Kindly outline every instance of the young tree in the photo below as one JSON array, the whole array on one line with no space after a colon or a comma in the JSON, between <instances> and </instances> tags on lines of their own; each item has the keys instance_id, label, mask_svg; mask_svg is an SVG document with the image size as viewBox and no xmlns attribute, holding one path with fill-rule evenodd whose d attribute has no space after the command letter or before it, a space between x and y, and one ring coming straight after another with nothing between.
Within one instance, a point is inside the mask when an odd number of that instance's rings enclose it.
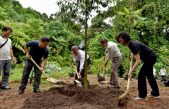
<instances>
[{"instance_id":1,"label":"young tree","mask_svg":"<svg viewBox=\"0 0 169 109\"><path fill-rule=\"evenodd\" d=\"M85 34L84 36L85 44L85 65L84 69L85 73L84 80L84 86L86 90L88 88L87 75L87 60L88 44L88 31L87 33L88 27L88 21L92 18L92 14L95 13L99 13L101 11L101 7L105 7L109 5L107 4L110 4L112 0L59 0L61 1L57 2L60 7L62 14L62 18L64 19L65 18L81 24L82 26L81 25L81 30L83 30Z\"/></svg>"}]
</instances>

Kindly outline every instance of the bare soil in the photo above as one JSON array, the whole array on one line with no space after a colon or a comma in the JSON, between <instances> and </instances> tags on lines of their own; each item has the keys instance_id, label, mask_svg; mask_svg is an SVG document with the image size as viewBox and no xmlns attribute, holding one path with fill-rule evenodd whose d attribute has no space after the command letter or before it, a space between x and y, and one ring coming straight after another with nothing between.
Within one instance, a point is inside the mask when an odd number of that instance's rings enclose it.
<instances>
[{"instance_id":1,"label":"bare soil","mask_svg":"<svg viewBox=\"0 0 169 109\"><path fill-rule=\"evenodd\" d=\"M123 87L119 90L120 89L109 88L104 85L100 85L97 81L97 76L91 74L88 78L90 82L90 86L89 90L86 90L82 87L78 87L72 84L73 83L72 79L68 79L66 80L70 82L64 87L59 87L56 85L50 84L47 89L42 83L42 88L43 92L39 94L32 93L32 89L28 84L28 88L23 95L17 95L18 87L18 83L14 82L15 83L11 82L12 89L4 91L5 90L0 90L0 109L168 109L169 107L169 89L168 87L164 87L159 84L160 91L161 95L161 99L151 99L147 98L144 100L139 101L135 101L133 100L137 95L137 80L132 79L131 84L130 92L129 94L124 101L124 104L120 106L118 104L118 99L119 95L125 91L127 81L122 79L121 80L121 87ZM148 86L149 94L150 92L150 87Z\"/></svg>"}]
</instances>

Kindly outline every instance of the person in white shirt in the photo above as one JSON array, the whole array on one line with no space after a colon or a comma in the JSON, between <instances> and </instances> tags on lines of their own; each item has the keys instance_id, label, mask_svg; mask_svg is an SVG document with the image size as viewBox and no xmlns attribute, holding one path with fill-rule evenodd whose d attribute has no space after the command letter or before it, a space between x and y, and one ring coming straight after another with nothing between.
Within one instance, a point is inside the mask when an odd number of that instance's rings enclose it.
<instances>
[{"instance_id":1,"label":"person in white shirt","mask_svg":"<svg viewBox=\"0 0 169 109\"><path fill-rule=\"evenodd\" d=\"M118 47L117 48L117 44L113 42L109 41L106 39L101 39L100 43L102 47L105 47L106 49L106 53L105 64L104 66L106 67L108 62L109 62L110 59L112 62L112 70L110 82L110 86L116 88L120 88L119 81L117 73L117 71L121 63L122 58L121 53Z\"/></svg>"},{"instance_id":2,"label":"person in white shirt","mask_svg":"<svg viewBox=\"0 0 169 109\"><path fill-rule=\"evenodd\" d=\"M80 80L78 79L84 78L84 71L85 57L85 52L79 49L78 46L72 46L71 49L73 57L73 64L76 65L77 65L77 72L79 75L76 74L75 76L75 80ZM88 56L87 54L87 60L88 66L90 63L89 54Z\"/></svg>"},{"instance_id":3,"label":"person in white shirt","mask_svg":"<svg viewBox=\"0 0 169 109\"><path fill-rule=\"evenodd\" d=\"M166 74L167 72L165 68L161 68L159 73L161 77L161 81L166 81Z\"/></svg>"},{"instance_id":4,"label":"person in white shirt","mask_svg":"<svg viewBox=\"0 0 169 109\"><path fill-rule=\"evenodd\" d=\"M9 37L12 31L13 30L9 27L4 27L2 30L2 35L0 37L0 72L1 74L3 70L2 80L1 87L0 85L1 89L10 89L9 82L8 84L10 72L11 66L11 58L15 64L16 63L16 59L13 54L12 47L12 43L10 38Z\"/></svg>"}]
</instances>

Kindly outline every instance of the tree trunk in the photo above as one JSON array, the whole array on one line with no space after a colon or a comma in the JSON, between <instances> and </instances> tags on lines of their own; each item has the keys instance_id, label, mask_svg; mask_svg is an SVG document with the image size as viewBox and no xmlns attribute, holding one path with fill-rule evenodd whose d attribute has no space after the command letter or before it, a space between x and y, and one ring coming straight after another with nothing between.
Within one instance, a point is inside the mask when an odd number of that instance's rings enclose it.
<instances>
[{"instance_id":1,"label":"tree trunk","mask_svg":"<svg viewBox=\"0 0 169 109\"><path fill-rule=\"evenodd\" d=\"M88 49L87 51L88 47L88 42L87 44L88 36L87 32L88 28L88 23L87 25L88 17L87 7L88 3L87 5L88 0L86 0L85 3L86 7L85 18L85 61L84 74L84 88L87 89L88 89L88 84L89 86L87 78L87 68L88 70L87 65L88 67L87 62L87 53Z\"/></svg>"}]
</instances>

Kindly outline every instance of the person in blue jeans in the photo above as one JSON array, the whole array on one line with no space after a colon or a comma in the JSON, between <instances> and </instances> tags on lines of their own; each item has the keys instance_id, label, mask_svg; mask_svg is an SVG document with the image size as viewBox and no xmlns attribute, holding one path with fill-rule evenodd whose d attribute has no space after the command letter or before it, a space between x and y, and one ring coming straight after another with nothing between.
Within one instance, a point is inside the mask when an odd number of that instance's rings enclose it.
<instances>
[{"instance_id":1,"label":"person in blue jeans","mask_svg":"<svg viewBox=\"0 0 169 109\"><path fill-rule=\"evenodd\" d=\"M22 77L19 88L18 94L23 94L25 89L26 89L26 85L27 85L30 73L33 68L34 68L34 79L33 88L33 92L38 93L42 92L40 90L40 89L41 75L47 62L48 54L49 53L48 48L47 48L50 41L49 38L45 37L44 37L39 40L41 41L30 41L27 43L26 44L24 48L25 49L26 57L27 57L31 56L36 63L40 66L40 69L37 68L32 61L27 58L25 63L25 67L24 68Z\"/></svg>"},{"instance_id":2,"label":"person in blue jeans","mask_svg":"<svg viewBox=\"0 0 169 109\"><path fill-rule=\"evenodd\" d=\"M12 32L12 29L9 27L4 27L2 30L2 35L0 35L0 75L2 72L2 81L0 87L2 89L10 89L11 87L9 85L9 78L11 67L11 61L12 59L13 63L16 63L16 59L13 54L12 46L12 42L10 38L9 38Z\"/></svg>"},{"instance_id":3,"label":"person in blue jeans","mask_svg":"<svg viewBox=\"0 0 169 109\"><path fill-rule=\"evenodd\" d=\"M148 97L156 98L160 98L160 96L158 86L156 81L153 75L153 67L156 62L157 58L157 57L154 51L150 48L144 44L138 41L135 41L131 40L130 36L126 32L122 32L116 37L117 41L123 45L129 46L128 47L131 51L133 55L132 57L134 57L136 61L131 70L128 74L128 77L131 78L134 72L139 65L142 59L143 64L138 75L138 93L139 91L138 97L135 98L135 100L141 100L145 98L146 98L147 94L147 90L146 79L147 78L151 88L152 89L151 94L148 94Z\"/></svg>"}]
</instances>

